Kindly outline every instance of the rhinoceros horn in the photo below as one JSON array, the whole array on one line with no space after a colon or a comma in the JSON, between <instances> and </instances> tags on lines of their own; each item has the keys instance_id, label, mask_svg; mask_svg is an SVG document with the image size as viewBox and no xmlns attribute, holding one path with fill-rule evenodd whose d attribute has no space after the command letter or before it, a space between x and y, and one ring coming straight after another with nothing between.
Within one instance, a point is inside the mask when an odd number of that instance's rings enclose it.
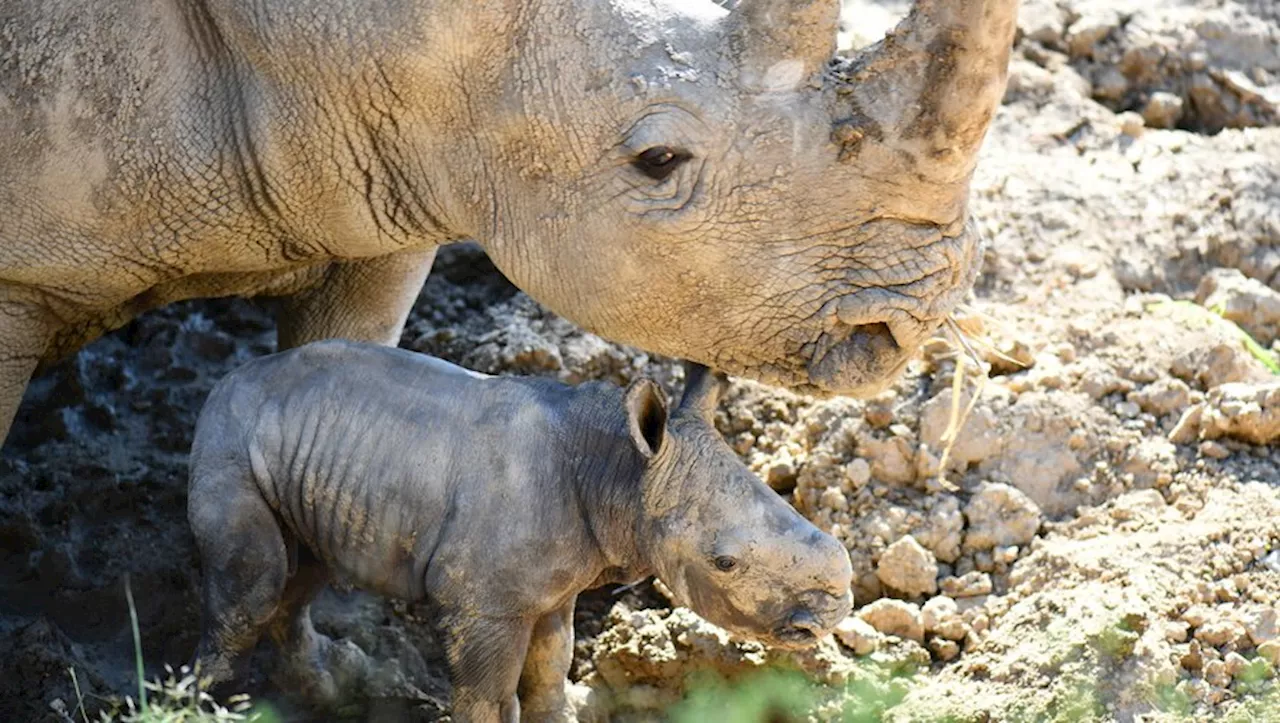
<instances>
[{"instance_id":1,"label":"rhinoceros horn","mask_svg":"<svg viewBox=\"0 0 1280 723\"><path fill-rule=\"evenodd\" d=\"M833 140L842 146L841 159L850 165L852 175L869 188L857 189L877 198L885 215L932 224L963 217L969 182L984 135L1003 95L1019 0L915 0L912 11L885 38L851 59L837 61L828 71L824 83L835 94ZM910 179L910 194L894 193L904 176Z\"/></svg>"}]
</instances>

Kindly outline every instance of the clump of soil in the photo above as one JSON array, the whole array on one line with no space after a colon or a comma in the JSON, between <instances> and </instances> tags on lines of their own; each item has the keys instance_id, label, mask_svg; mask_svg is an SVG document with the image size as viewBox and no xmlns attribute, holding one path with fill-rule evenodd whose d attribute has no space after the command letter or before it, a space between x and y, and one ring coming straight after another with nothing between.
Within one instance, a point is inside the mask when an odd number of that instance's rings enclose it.
<instances>
[{"instance_id":1,"label":"clump of soil","mask_svg":"<svg viewBox=\"0 0 1280 723\"><path fill-rule=\"evenodd\" d=\"M1006 100L990 131L973 185L973 210L988 241L983 273L970 306L986 319L980 374L947 336L932 340L901 382L876 399L819 401L737 380L717 412L717 426L746 462L806 515L844 541L855 567L858 610L814 650L790 654L735 639L669 601L658 583L595 592L580 601L573 690L585 719L658 720L706 674L745 681L763 670L797 670L813 682L811 716L827 720L852 709L874 720L1265 720L1280 709L1280 378L1273 370L1280 329L1280 133L1275 112L1280 74L1280 13L1266 0L1192 0L1172 6L1153 0L1026 0ZM187 661L198 623L198 563L185 522L186 453L199 404L221 374L274 347L271 317L254 303L224 300L181 304L144 317L45 373L32 385L0 463L0 651L0 719L60 720L53 703L74 701L68 666L93 697L130 692L134 659L121 580L130 574L150 672ZM442 251L405 332L403 345L488 372L625 381L647 373L675 392L682 376L674 363L588 335L517 292L473 246ZM319 630L351 641L402 676L399 695L354 703L350 716L376 720L436 720L449 704L443 662L422 610L349 591L327 591L315 605ZM864 43L877 37L904 4L850 2L845 37ZM251 663L245 685L300 720L312 719L272 679L265 647ZM967 415L944 456L956 389Z\"/></svg>"}]
</instances>

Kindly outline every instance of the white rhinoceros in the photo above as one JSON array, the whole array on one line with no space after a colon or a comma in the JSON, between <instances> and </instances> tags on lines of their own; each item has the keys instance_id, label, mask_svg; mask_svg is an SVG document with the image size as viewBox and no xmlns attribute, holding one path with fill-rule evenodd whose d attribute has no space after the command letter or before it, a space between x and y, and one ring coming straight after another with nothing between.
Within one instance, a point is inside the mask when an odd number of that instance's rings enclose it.
<instances>
[{"instance_id":1,"label":"white rhinoceros","mask_svg":"<svg viewBox=\"0 0 1280 723\"><path fill-rule=\"evenodd\" d=\"M474 238L513 282L547 307L610 339L813 394L868 394L894 378L920 343L951 311L976 274L978 243L967 222L968 184L981 141L1003 90L1018 0L918 0L912 14L885 39L852 61L834 58L839 0L742 0L731 12L708 0L143 0L4 0L0 25L0 430L3 439L33 369L151 308L184 298L229 295L285 296L278 327L282 347L330 336L394 344L439 245Z\"/></svg>"}]
</instances>

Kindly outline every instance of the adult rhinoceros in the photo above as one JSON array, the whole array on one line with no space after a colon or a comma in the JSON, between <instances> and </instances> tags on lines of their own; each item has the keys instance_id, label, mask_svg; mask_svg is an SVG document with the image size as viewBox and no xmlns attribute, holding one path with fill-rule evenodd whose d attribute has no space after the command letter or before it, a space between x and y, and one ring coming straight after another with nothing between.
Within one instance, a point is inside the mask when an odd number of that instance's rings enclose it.
<instances>
[{"instance_id":1,"label":"adult rhinoceros","mask_svg":"<svg viewBox=\"0 0 1280 723\"><path fill-rule=\"evenodd\" d=\"M5 0L0 24L0 438L4 437L32 370L150 308L190 297L237 295L285 296L278 330L282 347L330 336L394 344L439 244L474 237L512 281L545 305L605 337L813 394L868 394L898 374L910 354L955 305L974 277L978 243L966 223L966 198L975 156L1004 86L1017 0L923 0L890 36L854 61L833 61L839 0L743 0L730 12L708 0L180 0Z\"/></svg>"}]
</instances>

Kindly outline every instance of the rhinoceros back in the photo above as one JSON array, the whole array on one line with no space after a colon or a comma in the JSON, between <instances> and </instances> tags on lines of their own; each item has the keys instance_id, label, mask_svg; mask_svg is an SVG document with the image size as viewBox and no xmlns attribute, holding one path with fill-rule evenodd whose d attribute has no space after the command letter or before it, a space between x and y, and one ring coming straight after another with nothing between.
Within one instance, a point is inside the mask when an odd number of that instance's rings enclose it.
<instances>
[{"instance_id":1,"label":"rhinoceros back","mask_svg":"<svg viewBox=\"0 0 1280 723\"><path fill-rule=\"evenodd\" d=\"M531 480L554 479L550 436L555 434L556 405L540 399L544 395L572 394L571 389L549 381L490 378L428 356L394 349L330 340L255 361L229 376L217 392L245 425L246 450L257 487L285 525L338 573L364 586L400 597L419 597L425 568L455 515L489 519L486 507L510 492L518 497Z\"/></svg>"}]
</instances>

